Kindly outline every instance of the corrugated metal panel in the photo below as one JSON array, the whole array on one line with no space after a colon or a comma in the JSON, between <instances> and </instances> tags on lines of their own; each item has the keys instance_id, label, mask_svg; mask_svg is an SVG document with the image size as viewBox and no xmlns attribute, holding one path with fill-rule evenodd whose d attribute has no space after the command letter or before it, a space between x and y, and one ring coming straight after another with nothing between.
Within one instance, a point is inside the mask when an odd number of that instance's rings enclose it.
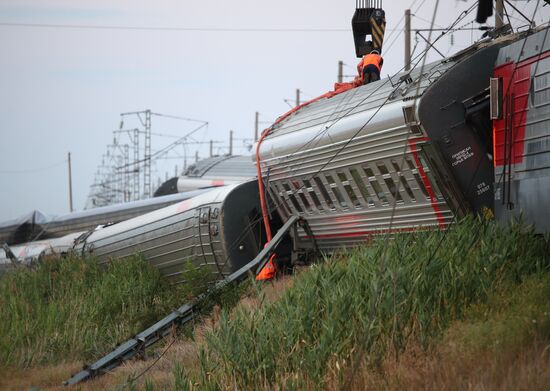
<instances>
[{"instance_id":1,"label":"corrugated metal panel","mask_svg":"<svg viewBox=\"0 0 550 391\"><path fill-rule=\"evenodd\" d=\"M176 282L182 282L183 266L190 261L197 267L208 267L216 279L226 276L242 264L243 258L247 261L255 256L261 247L260 243L255 243L252 230L244 231L248 223L247 216L256 214L258 209L257 185L255 181L243 184L213 189L201 195L144 215L96 231L75 246L77 253L94 255L102 262L123 258L139 253L163 274ZM235 235L239 235L244 232L238 243L233 242ZM232 211L239 211L236 215Z\"/></svg>"},{"instance_id":2,"label":"corrugated metal panel","mask_svg":"<svg viewBox=\"0 0 550 391\"><path fill-rule=\"evenodd\" d=\"M453 213L445 201L442 191L430 169L423 146L429 143L418 124L412 129L417 113L411 108L416 92L420 95L443 74L453 66L454 62L439 62L425 66L422 77L418 69L412 72L409 80L394 86L382 80L309 105L301 109L274 127L261 146L262 171L265 179L269 174L269 191L283 218L298 214L306 218L320 247L326 249L353 245L385 232L391 227L393 231L405 231L427 226L445 227L453 218ZM403 117L405 108L412 119ZM299 234L306 239L304 231Z\"/></svg>"},{"instance_id":3,"label":"corrugated metal panel","mask_svg":"<svg viewBox=\"0 0 550 391\"><path fill-rule=\"evenodd\" d=\"M193 191L149 199L91 209L59 216L49 217L37 211L16 220L2 224L3 228L0 228L0 243L6 242L12 244L15 232L24 224L33 225L26 234L20 235L22 239L13 243L16 244L35 239L57 237L63 236L72 232L83 231L95 228L96 226L123 221L149 212L196 196L205 192L207 190L197 190Z\"/></svg>"},{"instance_id":4,"label":"corrugated metal panel","mask_svg":"<svg viewBox=\"0 0 550 391\"><path fill-rule=\"evenodd\" d=\"M274 127L267 139L294 132L319 126L319 130L343 118L366 112L379 107L391 96L398 100L414 98L418 88L418 81L420 81L419 95L430 85L454 63L450 62L438 62L424 66L424 77L419 77L420 69L411 71L412 84L398 83L399 79L403 74L394 77L392 83L400 85L394 87L387 80L383 80L350 90L330 98L321 100L303 108Z\"/></svg>"},{"instance_id":5,"label":"corrugated metal panel","mask_svg":"<svg viewBox=\"0 0 550 391\"><path fill-rule=\"evenodd\" d=\"M188 168L183 177L197 178L200 177L217 179L232 178L253 178L256 176L255 167L251 156L221 156L213 157L201 160Z\"/></svg>"}]
</instances>

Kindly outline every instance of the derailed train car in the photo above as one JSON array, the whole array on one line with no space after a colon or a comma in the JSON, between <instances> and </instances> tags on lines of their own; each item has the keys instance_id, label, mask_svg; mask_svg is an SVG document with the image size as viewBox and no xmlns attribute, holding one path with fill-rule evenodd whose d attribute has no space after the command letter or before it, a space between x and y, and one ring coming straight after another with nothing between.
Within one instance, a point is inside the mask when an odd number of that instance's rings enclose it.
<instances>
[{"instance_id":1,"label":"derailed train car","mask_svg":"<svg viewBox=\"0 0 550 391\"><path fill-rule=\"evenodd\" d=\"M0 223L0 244L6 243L10 245L17 245L31 241L61 237L74 232L85 231L92 229L100 225L112 224L129 219L201 194L207 190L197 190L168 195L161 197L96 208L57 216L48 216L36 211L17 219Z\"/></svg>"},{"instance_id":2,"label":"derailed train car","mask_svg":"<svg viewBox=\"0 0 550 391\"><path fill-rule=\"evenodd\" d=\"M329 250L365 242L380 234L411 231L421 228L444 229L454 220L470 212L492 215L505 222L512 216L521 216L539 232L550 232L550 47L549 27L483 41L449 58L397 76L392 80L383 80L307 103L281 118L265 133L257 147L257 156L270 208L267 219L275 230L292 216L299 216L308 222L310 231L298 230L293 237L295 244L314 239L321 249ZM220 278L234 271L259 253L266 240L259 216L261 208L258 191L253 182L216 189L186 201L84 235L74 248L82 254L93 254L103 261L113 258L123 258L138 252L174 281L180 282L183 263L192 260L200 267L207 266Z\"/></svg>"},{"instance_id":3,"label":"derailed train car","mask_svg":"<svg viewBox=\"0 0 550 391\"><path fill-rule=\"evenodd\" d=\"M75 232L59 238L35 241L14 246L0 248L0 274L6 272L12 271L21 266L30 266L47 256L62 256L72 251L77 238L84 234L84 232Z\"/></svg>"},{"instance_id":4,"label":"derailed train car","mask_svg":"<svg viewBox=\"0 0 550 391\"><path fill-rule=\"evenodd\" d=\"M265 237L259 218L259 200L256 180L242 184L217 188L198 196L150 213L95 231L78 241L74 248L78 254L95 256L101 262L106 262L112 259L122 259L139 253L165 276L173 282L183 282L182 273L187 262L191 262L196 268L207 268L212 274L212 280L220 279L230 274L249 262L260 252L265 242Z\"/></svg>"},{"instance_id":5,"label":"derailed train car","mask_svg":"<svg viewBox=\"0 0 550 391\"><path fill-rule=\"evenodd\" d=\"M283 221L293 214L306 218L316 240L322 248L329 249L365 242L379 233L408 231L424 227L445 229L453 219L469 212L494 214L505 222L510 215L521 216L539 232L549 232L550 216L550 89L550 39L547 28L483 41L445 60L414 69L391 80L383 80L307 104L282 118L264 134L257 149L263 178L269 178L268 191ZM501 108L501 116L491 120L491 109ZM490 80L496 77L500 89L490 89ZM504 192L511 201L502 202Z\"/></svg>"}]
</instances>

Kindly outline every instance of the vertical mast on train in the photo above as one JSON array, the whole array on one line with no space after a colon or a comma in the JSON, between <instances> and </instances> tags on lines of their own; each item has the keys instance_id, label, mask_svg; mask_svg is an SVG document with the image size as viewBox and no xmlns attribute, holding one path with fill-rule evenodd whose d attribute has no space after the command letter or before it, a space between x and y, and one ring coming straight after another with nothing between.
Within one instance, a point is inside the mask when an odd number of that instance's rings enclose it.
<instances>
[{"instance_id":1,"label":"vertical mast on train","mask_svg":"<svg viewBox=\"0 0 550 391\"><path fill-rule=\"evenodd\" d=\"M356 53L356 57L360 58L376 49L381 55L384 38L385 29L386 25L385 12L382 8L382 0L356 0L356 9L352 21L352 27L354 38Z\"/></svg>"}]
</instances>

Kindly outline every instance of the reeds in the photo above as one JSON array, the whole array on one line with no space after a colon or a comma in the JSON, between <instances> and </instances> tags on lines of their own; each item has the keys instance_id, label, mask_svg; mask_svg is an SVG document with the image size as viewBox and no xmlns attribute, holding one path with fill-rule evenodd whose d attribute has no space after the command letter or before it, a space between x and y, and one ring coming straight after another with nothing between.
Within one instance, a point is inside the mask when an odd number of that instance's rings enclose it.
<instances>
[{"instance_id":1,"label":"reeds","mask_svg":"<svg viewBox=\"0 0 550 391\"><path fill-rule=\"evenodd\" d=\"M111 262L105 268L92 259L82 259L75 257L45 260L32 269L23 268L0 278L0 365L12 365L23 367L38 364L95 358L104 353L116 344L149 325L181 303L177 290L162 279L160 273L136 255L128 260Z\"/></svg>"},{"instance_id":2,"label":"reeds","mask_svg":"<svg viewBox=\"0 0 550 391\"><path fill-rule=\"evenodd\" d=\"M520 282L528 275L548 273L550 263L550 242L517 224L505 229L495 223L469 218L445 232L426 231L395 236L393 240L351 250L345 254L336 255L329 261L297 276L292 287L276 302L254 311L239 307L233 314L223 313L217 328L207 336L207 358L202 360L215 370L201 368L211 374L210 380L223 388L251 389L270 388L275 384L284 389L325 388L327 377L339 379L339 387L346 388L353 379L355 369L366 362L368 366L375 367L391 354L397 358L410 342L426 346L445 329L452 320L461 318L467 305L486 301L488 294L503 283Z\"/></svg>"}]
</instances>

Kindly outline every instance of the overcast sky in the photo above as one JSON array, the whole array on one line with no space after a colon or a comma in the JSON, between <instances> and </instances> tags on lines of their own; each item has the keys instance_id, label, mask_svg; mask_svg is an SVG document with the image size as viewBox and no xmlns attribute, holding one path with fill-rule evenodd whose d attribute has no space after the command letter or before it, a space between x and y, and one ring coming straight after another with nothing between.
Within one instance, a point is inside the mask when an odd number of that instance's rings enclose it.
<instances>
[{"instance_id":1,"label":"overcast sky","mask_svg":"<svg viewBox=\"0 0 550 391\"><path fill-rule=\"evenodd\" d=\"M197 135L198 140L227 140L231 128L239 138L253 138L255 110L261 112L261 121L272 121L290 108L284 99L294 99L296 87L303 91L303 99L310 99L331 89L336 80L338 60L346 62L345 74L354 74L356 61L350 24L355 5L353 0L264 1L260 0L202 1L42 0L0 0L0 221L17 217L36 209L48 214L68 213L68 195L66 153L72 152L74 201L76 210L84 207L89 188L106 145L112 142L112 130L118 128L121 112L149 109L157 112L209 121L208 131ZM428 28L436 0L384 1L387 21L383 75L392 74L403 66L402 15L413 4L413 28ZM441 0L435 24L446 27L464 10L473 4L473 0ZM468 46L482 34L477 31L465 31L440 40L436 47L446 55ZM192 129L195 124L153 118L153 132L183 135ZM197 28L201 30L104 29L100 26ZM515 2L519 8L531 17L536 0ZM549 21L550 9L547 5L538 12L536 22ZM152 149L159 149L172 140L155 138ZM524 23L514 11L512 22L518 27ZM172 176L175 163L181 168L184 162L172 161L168 164ZM12 24L44 24L57 26L16 26ZM92 26L97 28L64 28L58 26ZM474 13L460 24L465 25L476 17ZM207 31L211 29L246 30L250 31ZM205 147L199 154L204 157L207 152ZM295 31L299 29L324 31ZM157 173L164 178L164 170Z\"/></svg>"}]
</instances>

